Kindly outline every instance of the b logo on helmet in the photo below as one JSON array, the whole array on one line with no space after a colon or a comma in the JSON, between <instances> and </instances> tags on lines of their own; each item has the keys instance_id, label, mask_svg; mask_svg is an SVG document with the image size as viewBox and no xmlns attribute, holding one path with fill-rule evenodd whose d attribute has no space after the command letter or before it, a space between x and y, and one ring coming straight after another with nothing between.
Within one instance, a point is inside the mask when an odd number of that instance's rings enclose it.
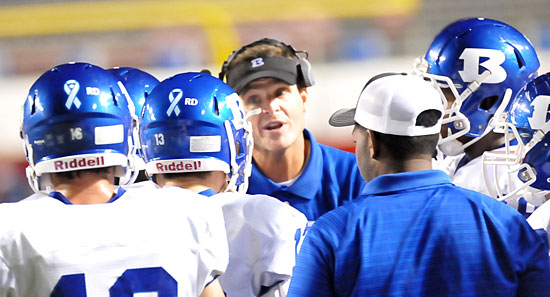
<instances>
[{"instance_id":1,"label":"b logo on helmet","mask_svg":"<svg viewBox=\"0 0 550 297\"><path fill-rule=\"evenodd\" d=\"M466 48L459 58L464 61L463 70L458 72L464 82L469 82L478 81L481 79L481 75L487 70L491 73L482 83L488 83L497 84L503 82L507 76L506 70L500 66L505 60L505 56L503 52L499 50L491 49L470 48ZM483 58L484 61L480 63Z\"/></svg>"},{"instance_id":2,"label":"b logo on helmet","mask_svg":"<svg viewBox=\"0 0 550 297\"><path fill-rule=\"evenodd\" d=\"M528 118L529 123L532 129L538 130L543 128L547 122L547 116L550 111L549 109L550 105L550 96L544 95L539 95L532 101L531 106L533 106L533 111L532 116Z\"/></svg>"}]
</instances>

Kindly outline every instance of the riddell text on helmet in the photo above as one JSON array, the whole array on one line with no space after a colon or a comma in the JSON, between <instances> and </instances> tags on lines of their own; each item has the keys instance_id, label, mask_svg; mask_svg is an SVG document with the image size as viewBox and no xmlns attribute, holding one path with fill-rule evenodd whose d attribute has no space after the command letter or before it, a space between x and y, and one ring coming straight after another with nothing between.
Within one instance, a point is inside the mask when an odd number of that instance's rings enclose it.
<instances>
[{"instance_id":1,"label":"riddell text on helmet","mask_svg":"<svg viewBox=\"0 0 550 297\"><path fill-rule=\"evenodd\" d=\"M103 155L99 157L91 158L76 158L70 161L56 161L54 162L55 170L77 169L82 168L88 168L92 167L101 166L105 164Z\"/></svg>"},{"instance_id":2,"label":"riddell text on helmet","mask_svg":"<svg viewBox=\"0 0 550 297\"><path fill-rule=\"evenodd\" d=\"M160 172L170 172L177 171L175 172L186 171L191 171L191 170L195 171L202 168L202 161L194 161L191 163L185 163L182 161L179 162L173 162L168 164L158 163L156 165L157 170Z\"/></svg>"}]
</instances>

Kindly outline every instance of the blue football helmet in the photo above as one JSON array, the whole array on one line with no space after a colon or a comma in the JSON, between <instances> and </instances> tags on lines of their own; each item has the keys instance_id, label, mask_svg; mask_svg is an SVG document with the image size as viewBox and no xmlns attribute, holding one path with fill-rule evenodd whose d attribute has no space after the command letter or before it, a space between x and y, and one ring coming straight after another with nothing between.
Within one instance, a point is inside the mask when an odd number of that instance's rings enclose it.
<instances>
[{"instance_id":1,"label":"blue football helmet","mask_svg":"<svg viewBox=\"0 0 550 297\"><path fill-rule=\"evenodd\" d=\"M147 97L160 81L152 75L139 69L130 67L117 67L106 70L115 75L115 78L121 81L122 85L121 89L125 95L129 97L134 105L129 107L135 111L136 118L141 117L143 106ZM136 170L145 170L145 165L138 140L137 147L137 154L140 158L136 158L134 166ZM134 139L138 139L137 134Z\"/></svg>"},{"instance_id":2,"label":"blue football helmet","mask_svg":"<svg viewBox=\"0 0 550 297\"><path fill-rule=\"evenodd\" d=\"M23 116L21 130L21 135L24 140L27 160L29 164L27 171L30 186L36 191L43 190L52 191L50 173L115 166L117 176L122 178L126 176L126 170L132 170L134 148L133 131L136 127L125 96L121 92L118 82L110 73L100 67L85 63L70 63L57 66L44 73L32 86L23 107Z\"/></svg>"},{"instance_id":3,"label":"blue football helmet","mask_svg":"<svg viewBox=\"0 0 550 297\"><path fill-rule=\"evenodd\" d=\"M166 173L220 171L227 173L230 180L227 188L245 193L251 169L251 161L253 145L250 122L245 120L244 113L239 97L229 86L213 76L203 73L182 73L164 80L154 89L145 102L140 128L140 137L146 165L146 170L149 175Z\"/></svg>"},{"instance_id":4,"label":"blue football helmet","mask_svg":"<svg viewBox=\"0 0 550 297\"><path fill-rule=\"evenodd\" d=\"M550 190L550 136L550 86L550 72L537 77L521 88L512 102L506 122L499 124L499 131L506 134L505 151L486 153L483 163L513 166L518 178L523 184L515 189L513 194L524 197L530 203L536 206L543 204L545 192Z\"/></svg>"},{"instance_id":5,"label":"blue football helmet","mask_svg":"<svg viewBox=\"0 0 550 297\"><path fill-rule=\"evenodd\" d=\"M502 116L508 111L511 100L520 88L536 76L540 65L535 49L527 38L521 33L509 25L499 21L482 18L468 18L459 20L447 26L434 39L426 54L418 64L415 70L438 83L441 88L449 88L453 95L454 101L447 104L445 115L444 124L448 124L449 132L448 136L440 139L439 146L445 155L457 155L463 152L465 148L474 143L492 130L491 119ZM474 139L463 145L456 139L464 135Z\"/></svg>"},{"instance_id":6,"label":"blue football helmet","mask_svg":"<svg viewBox=\"0 0 550 297\"><path fill-rule=\"evenodd\" d=\"M135 108L135 113L137 117L140 117L143 106L147 97L159 82L159 80L152 75L136 68L128 67L116 67L106 70L114 75L117 79L121 81L128 95L131 99Z\"/></svg>"}]
</instances>

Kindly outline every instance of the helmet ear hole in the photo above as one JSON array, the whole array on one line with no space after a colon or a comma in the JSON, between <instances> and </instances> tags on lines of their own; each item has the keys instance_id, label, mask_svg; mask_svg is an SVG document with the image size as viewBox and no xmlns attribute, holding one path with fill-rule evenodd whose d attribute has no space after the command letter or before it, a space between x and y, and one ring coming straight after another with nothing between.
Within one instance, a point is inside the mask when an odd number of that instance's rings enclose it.
<instances>
[{"instance_id":1,"label":"helmet ear hole","mask_svg":"<svg viewBox=\"0 0 550 297\"><path fill-rule=\"evenodd\" d=\"M220 114L219 109L219 105L218 100L216 96L213 96L214 106L213 105L214 109L214 112L216 116L219 116Z\"/></svg>"},{"instance_id":2,"label":"helmet ear hole","mask_svg":"<svg viewBox=\"0 0 550 297\"><path fill-rule=\"evenodd\" d=\"M494 106L498 99L498 96L491 96L482 100L482 101L479 106L480 109L483 110L488 111Z\"/></svg>"},{"instance_id":3,"label":"helmet ear hole","mask_svg":"<svg viewBox=\"0 0 550 297\"><path fill-rule=\"evenodd\" d=\"M113 102L115 106L118 106L118 102L115 91L111 88L111 94Z\"/></svg>"},{"instance_id":4,"label":"helmet ear hole","mask_svg":"<svg viewBox=\"0 0 550 297\"><path fill-rule=\"evenodd\" d=\"M521 69L525 66L525 62L520 52L514 47L514 53L516 57L518 65L518 68Z\"/></svg>"},{"instance_id":5,"label":"helmet ear hole","mask_svg":"<svg viewBox=\"0 0 550 297\"><path fill-rule=\"evenodd\" d=\"M36 99L37 95L35 94L34 94L31 105L31 115L34 115L36 111Z\"/></svg>"}]
</instances>

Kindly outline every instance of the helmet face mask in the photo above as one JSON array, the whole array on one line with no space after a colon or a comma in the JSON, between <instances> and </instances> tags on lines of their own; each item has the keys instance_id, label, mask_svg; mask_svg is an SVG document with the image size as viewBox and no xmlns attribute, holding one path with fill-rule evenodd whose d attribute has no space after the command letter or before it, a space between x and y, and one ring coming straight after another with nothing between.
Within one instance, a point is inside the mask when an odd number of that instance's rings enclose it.
<instances>
[{"instance_id":1,"label":"helmet face mask","mask_svg":"<svg viewBox=\"0 0 550 297\"><path fill-rule=\"evenodd\" d=\"M495 20L476 18L458 20L445 28L434 39L424 58L425 64L415 70L431 79L438 81L442 85L452 89L455 99L455 106L459 109L448 113L455 114L458 118L448 121L452 139L457 139L454 135L458 134L474 138L481 138L493 129L491 120L494 116L507 111L509 107L509 101L525 83L535 77L540 64L533 46L525 36L511 26ZM465 143L464 148L476 142ZM508 88L512 94L505 94ZM440 143L444 144L446 140L442 138ZM442 77L449 78L445 81Z\"/></svg>"},{"instance_id":2,"label":"helmet face mask","mask_svg":"<svg viewBox=\"0 0 550 297\"><path fill-rule=\"evenodd\" d=\"M159 84L152 92L146 100L141 120L140 137L148 175L171 173L222 171L226 173L230 180L227 189L245 191L250 170L252 144L250 123L245 120L244 113L239 97L233 90L219 79L203 73L182 73L167 79Z\"/></svg>"},{"instance_id":3,"label":"helmet face mask","mask_svg":"<svg viewBox=\"0 0 550 297\"><path fill-rule=\"evenodd\" d=\"M540 76L530 82L522 88L512 102L507 118L499 124L500 129L494 131L505 133L505 149L501 152L484 153L484 165L506 165L522 183L512 194L521 197L527 196L533 198L540 206L540 202L537 196L545 195L550 189L550 152L548 148L550 144L550 120L548 116L550 109L550 73Z\"/></svg>"},{"instance_id":4,"label":"helmet face mask","mask_svg":"<svg viewBox=\"0 0 550 297\"><path fill-rule=\"evenodd\" d=\"M27 171L30 186L36 191L52 189L48 174L53 173L115 166L117 176L125 177L127 167L131 170L133 154L135 150L132 130L136 128L126 100L119 88L118 81L102 68L87 63L71 63L57 66L43 74L32 86L23 107L23 114L21 134L25 142L25 149L29 166Z\"/></svg>"}]
</instances>

